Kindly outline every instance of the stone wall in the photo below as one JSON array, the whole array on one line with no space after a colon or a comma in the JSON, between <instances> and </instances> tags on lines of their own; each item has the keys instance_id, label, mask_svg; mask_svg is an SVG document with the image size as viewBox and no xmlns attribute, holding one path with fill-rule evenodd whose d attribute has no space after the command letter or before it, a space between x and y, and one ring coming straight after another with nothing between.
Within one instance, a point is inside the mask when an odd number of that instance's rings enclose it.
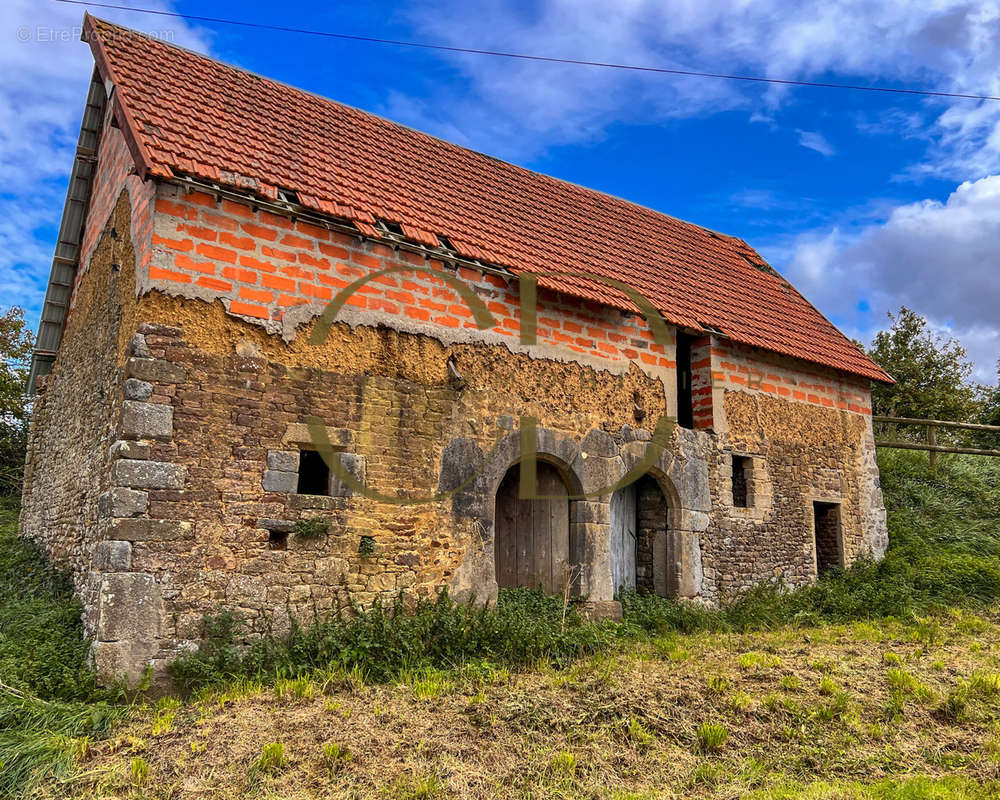
<instances>
[{"instance_id":1,"label":"stone wall","mask_svg":"<svg viewBox=\"0 0 1000 800\"><path fill-rule=\"evenodd\" d=\"M636 527L667 531L639 545L640 584L659 592L716 603L763 579L799 584L816 578L812 502L838 503L845 563L863 552L884 553L885 531L865 384L857 379L704 337L691 348L695 428L670 430L663 453L657 453L650 435L659 417L676 413L675 346L656 344L639 316L550 293L540 295L538 344L519 341L520 301L510 277L461 267L455 272L496 317L494 328L477 328L454 289L419 267L447 268L387 247L170 186L158 189L151 261L138 260L130 236L140 235L124 193L80 280L62 349L37 405L21 528L75 574L101 675L137 677L144 664L163 665L200 636L203 616L225 607L237 610L257 633L286 630L292 617L304 622L348 599L429 595L446 585L459 597L494 597L493 528L495 493L506 471L523 456L519 417L536 418L538 457L555 467L571 494L568 520L583 570L578 590L601 610L614 611L610 553L611 487L646 456L652 462L638 498ZM411 274L379 275L312 344L321 305L308 302L317 286L336 288L368 271L404 265ZM350 479L332 481L326 496L298 494L301 450L315 448L318 429ZM733 507L732 454L748 458L747 508Z\"/></svg>"}]
</instances>

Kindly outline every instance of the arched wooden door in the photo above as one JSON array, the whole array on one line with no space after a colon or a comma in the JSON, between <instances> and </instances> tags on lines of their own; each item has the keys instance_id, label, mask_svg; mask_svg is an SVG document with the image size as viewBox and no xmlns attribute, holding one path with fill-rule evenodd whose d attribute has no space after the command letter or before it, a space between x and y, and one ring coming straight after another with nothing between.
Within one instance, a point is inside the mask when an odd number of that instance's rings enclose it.
<instances>
[{"instance_id":1,"label":"arched wooden door","mask_svg":"<svg viewBox=\"0 0 1000 800\"><path fill-rule=\"evenodd\" d=\"M520 587L540 588L550 593L562 593L569 565L569 505L567 488L556 470L542 461L537 466L538 499L523 499L519 497L520 471L518 464L508 470L496 493L495 526L495 557L497 582L500 589Z\"/></svg>"}]
</instances>

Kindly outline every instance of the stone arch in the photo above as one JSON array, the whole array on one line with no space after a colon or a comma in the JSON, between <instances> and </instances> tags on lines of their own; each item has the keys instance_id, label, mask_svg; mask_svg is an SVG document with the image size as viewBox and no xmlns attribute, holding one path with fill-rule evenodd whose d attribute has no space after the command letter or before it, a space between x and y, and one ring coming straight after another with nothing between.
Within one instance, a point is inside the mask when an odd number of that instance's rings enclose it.
<instances>
[{"instance_id":1,"label":"stone arch","mask_svg":"<svg viewBox=\"0 0 1000 800\"><path fill-rule=\"evenodd\" d=\"M657 595L686 598L702 597L704 575L702 566L700 536L708 527L711 502L706 459L699 457L697 432L678 430L676 446L662 452L654 465L649 468L644 476L656 484L666 502L666 529L664 538L653 540L653 590ZM631 468L645 456L647 442L634 442L622 448L622 455L626 468Z\"/></svg>"},{"instance_id":2,"label":"stone arch","mask_svg":"<svg viewBox=\"0 0 1000 800\"><path fill-rule=\"evenodd\" d=\"M451 583L452 595L459 599L476 598L494 600L498 591L496 558L496 497L507 474L518 467L522 457L520 432L515 430L504 436L488 455L473 441L462 438L452 440L443 450L439 490L449 490L462 486L452 498L452 514L462 527L468 526L470 532L466 554ZM578 499L585 489L575 462L579 451L579 444L569 436L553 430L539 427L537 431L536 450L539 467L544 465L555 471L567 490L570 559L575 565L583 562L586 546L580 537L585 533L579 506L584 502ZM585 570L580 582L574 586L574 592L581 592L587 577ZM475 473L474 481L468 478Z\"/></svg>"},{"instance_id":3,"label":"stone arch","mask_svg":"<svg viewBox=\"0 0 1000 800\"><path fill-rule=\"evenodd\" d=\"M681 582L677 554L676 524L679 518L677 495L669 478L659 470L653 469L613 494L610 504L610 537L612 584L616 593L632 589L665 597L678 597Z\"/></svg>"}]
</instances>

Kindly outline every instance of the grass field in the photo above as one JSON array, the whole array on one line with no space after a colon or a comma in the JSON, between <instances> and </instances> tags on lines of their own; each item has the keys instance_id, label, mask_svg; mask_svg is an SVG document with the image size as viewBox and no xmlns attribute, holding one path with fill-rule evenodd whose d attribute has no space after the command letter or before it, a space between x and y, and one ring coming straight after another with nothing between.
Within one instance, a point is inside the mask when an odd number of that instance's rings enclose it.
<instances>
[{"instance_id":1,"label":"grass field","mask_svg":"<svg viewBox=\"0 0 1000 800\"><path fill-rule=\"evenodd\" d=\"M172 798L176 797L365 798L1000 798L1000 465L984 459L946 459L932 472L918 454L882 454L892 542L890 556L793 594L761 590L721 614L633 597L624 625L593 626L576 619L562 632L557 608L543 598L520 597L486 617L450 604L426 607L415 619L384 611L349 624L335 622L298 632L293 642L264 642L248 653L235 647L227 630L178 672L192 695L126 706L118 695L96 689L84 667L75 608L66 585L12 538L12 513L3 518L6 554L0 561L0 710L0 793L34 797ZM533 604L528 625L523 603Z\"/></svg>"}]
</instances>

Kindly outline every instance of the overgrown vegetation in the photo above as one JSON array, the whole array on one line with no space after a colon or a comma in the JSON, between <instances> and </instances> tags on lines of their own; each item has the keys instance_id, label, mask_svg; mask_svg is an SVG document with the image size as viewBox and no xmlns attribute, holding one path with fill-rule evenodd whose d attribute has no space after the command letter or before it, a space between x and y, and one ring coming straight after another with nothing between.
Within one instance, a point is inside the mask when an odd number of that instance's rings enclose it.
<instances>
[{"instance_id":1,"label":"overgrown vegetation","mask_svg":"<svg viewBox=\"0 0 1000 800\"><path fill-rule=\"evenodd\" d=\"M459 604L443 593L435 601L421 600L408 610L402 598L389 607L378 603L368 609L345 609L305 627L294 627L288 638L264 637L245 641L242 626L234 615L226 612L206 620L205 639L198 651L176 661L170 669L178 684L189 689L242 677L259 680L308 674L314 670L360 671L366 681L383 682L393 680L406 673L429 667L452 668L475 659L513 666L524 666L543 660L557 666L609 647L620 633L612 623L597 625L584 621L572 606L564 619L562 599L523 589L503 592L496 606Z\"/></svg>"},{"instance_id":2,"label":"overgrown vegetation","mask_svg":"<svg viewBox=\"0 0 1000 800\"><path fill-rule=\"evenodd\" d=\"M46 778L65 776L89 737L105 735L126 710L115 701L119 695L98 689L86 661L88 645L83 638L79 604L73 600L70 581L49 566L40 553L16 536L17 510L11 501L0 500L0 797L29 792L36 783Z\"/></svg>"}]
</instances>

